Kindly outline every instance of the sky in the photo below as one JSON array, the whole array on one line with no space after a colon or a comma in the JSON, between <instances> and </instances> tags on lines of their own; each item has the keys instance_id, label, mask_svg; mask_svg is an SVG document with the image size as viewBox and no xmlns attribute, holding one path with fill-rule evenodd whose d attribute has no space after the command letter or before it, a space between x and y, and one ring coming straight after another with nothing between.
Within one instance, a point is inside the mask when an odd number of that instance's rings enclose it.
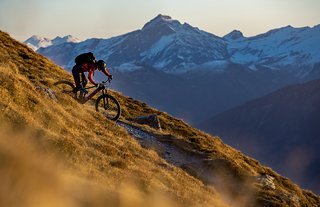
<instances>
[{"instance_id":1,"label":"sky","mask_svg":"<svg viewBox=\"0 0 320 207\"><path fill-rule=\"evenodd\" d=\"M186 22L201 29L219 36L223 36L235 29L242 31L245 36L252 36L266 32L272 29L290 25L294 27L313 26L320 24L320 0L89 0L0 0L0 30L7 32L16 39L23 41L33 35L37 35L52 38L58 36L73 35L83 40L91 37L107 38L140 29L149 21L159 14L168 15L182 23Z\"/></svg>"}]
</instances>

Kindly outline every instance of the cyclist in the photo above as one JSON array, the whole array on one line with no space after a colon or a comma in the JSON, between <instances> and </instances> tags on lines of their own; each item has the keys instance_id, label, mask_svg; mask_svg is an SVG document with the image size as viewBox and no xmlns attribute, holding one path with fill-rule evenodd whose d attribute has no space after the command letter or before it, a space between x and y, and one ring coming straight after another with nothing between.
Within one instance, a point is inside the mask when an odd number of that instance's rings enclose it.
<instances>
[{"instance_id":1,"label":"cyclist","mask_svg":"<svg viewBox=\"0 0 320 207\"><path fill-rule=\"evenodd\" d=\"M102 60L96 61L94 56L93 53L89 52L90 53L85 53L80 55L75 59L76 65L73 67L72 72L76 87L73 92L76 92L80 90L83 92L87 92L84 88L87 83L87 79L85 75L84 76L84 72L88 72L88 78L91 83L97 86L99 85L92 79L92 78L96 69L100 70L103 73L110 79L112 79L112 75L109 72L106 66L106 63ZM82 81L80 81L80 76L82 77Z\"/></svg>"}]
</instances>

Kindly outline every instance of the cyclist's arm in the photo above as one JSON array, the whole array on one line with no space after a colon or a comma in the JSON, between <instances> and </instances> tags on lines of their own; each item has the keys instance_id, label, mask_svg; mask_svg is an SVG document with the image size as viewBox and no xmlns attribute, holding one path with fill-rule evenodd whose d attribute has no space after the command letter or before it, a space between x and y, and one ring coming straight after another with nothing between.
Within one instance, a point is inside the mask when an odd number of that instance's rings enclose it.
<instances>
[{"instance_id":1,"label":"cyclist's arm","mask_svg":"<svg viewBox=\"0 0 320 207\"><path fill-rule=\"evenodd\" d=\"M94 85L96 85L96 83L92 78L94 71L95 70L89 70L88 78L90 82Z\"/></svg>"},{"instance_id":2,"label":"cyclist's arm","mask_svg":"<svg viewBox=\"0 0 320 207\"><path fill-rule=\"evenodd\" d=\"M110 72L106 69L103 69L102 72L108 77L112 76L111 75Z\"/></svg>"}]
</instances>

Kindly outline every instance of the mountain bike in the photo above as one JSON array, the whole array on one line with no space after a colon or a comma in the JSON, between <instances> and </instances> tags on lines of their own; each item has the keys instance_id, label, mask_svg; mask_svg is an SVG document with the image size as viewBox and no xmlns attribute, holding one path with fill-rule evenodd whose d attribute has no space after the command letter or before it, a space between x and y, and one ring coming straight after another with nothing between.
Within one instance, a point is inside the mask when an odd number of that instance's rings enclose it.
<instances>
[{"instance_id":1,"label":"mountain bike","mask_svg":"<svg viewBox=\"0 0 320 207\"><path fill-rule=\"evenodd\" d=\"M85 87L81 90L75 93L74 91L75 87L75 85L71 82L66 80L62 80L57 82L53 84L56 90L65 94L68 94L74 97L79 103L84 104L91 99L99 92L101 91L103 93L97 99L95 103L95 107L96 111L101 112L109 119L113 120L115 121L119 119L121 112L121 108L119 103L117 99L108 93L108 83L110 84L111 80L109 79L106 81L104 81L98 84L98 86ZM96 87L97 88L90 93L86 90L94 88Z\"/></svg>"}]
</instances>

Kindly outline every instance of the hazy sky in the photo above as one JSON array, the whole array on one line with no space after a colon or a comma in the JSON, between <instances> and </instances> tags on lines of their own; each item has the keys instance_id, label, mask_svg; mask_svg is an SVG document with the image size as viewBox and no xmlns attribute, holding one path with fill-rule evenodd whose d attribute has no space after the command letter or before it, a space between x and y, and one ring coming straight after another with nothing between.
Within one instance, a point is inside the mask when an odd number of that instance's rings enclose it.
<instances>
[{"instance_id":1,"label":"hazy sky","mask_svg":"<svg viewBox=\"0 0 320 207\"><path fill-rule=\"evenodd\" d=\"M0 30L8 32L14 37L20 40L24 40L34 34L51 38L58 35L61 36L71 34L81 39L93 37L110 37L126 33L141 28L145 23L161 13L178 20L182 23L186 22L201 29L217 35L222 36L234 29L241 30L245 36L251 36L265 32L271 29L289 25L296 27L320 25L320 0L0 0Z\"/></svg>"}]
</instances>

